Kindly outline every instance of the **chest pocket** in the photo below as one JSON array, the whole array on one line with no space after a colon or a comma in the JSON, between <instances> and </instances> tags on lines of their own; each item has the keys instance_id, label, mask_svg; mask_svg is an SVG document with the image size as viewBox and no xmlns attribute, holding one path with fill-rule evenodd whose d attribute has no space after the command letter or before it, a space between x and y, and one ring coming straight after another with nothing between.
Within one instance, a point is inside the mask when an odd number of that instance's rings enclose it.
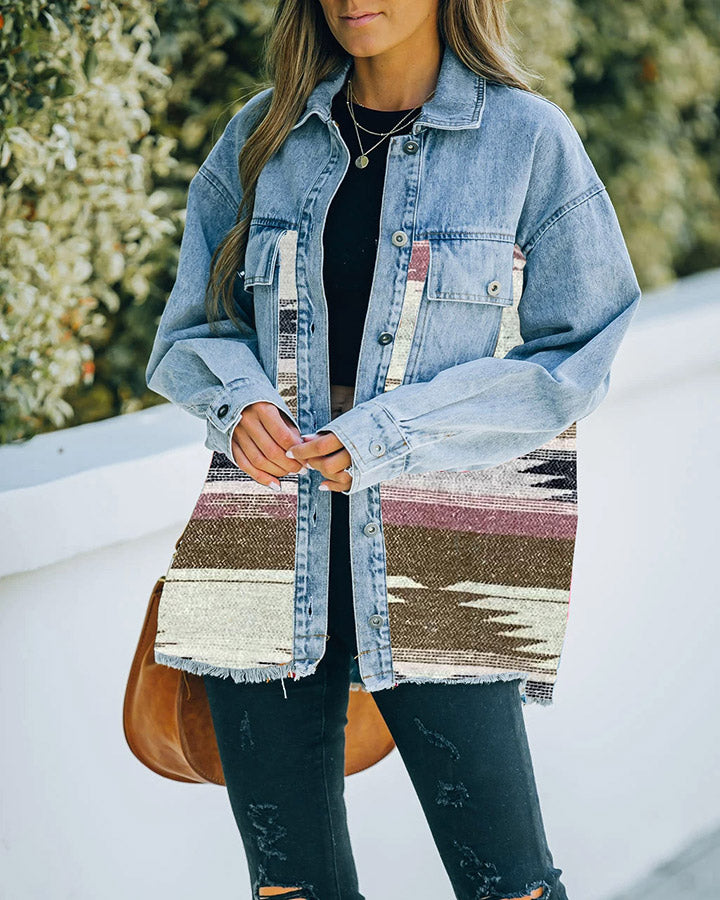
<instances>
[{"instance_id":1,"label":"chest pocket","mask_svg":"<svg viewBox=\"0 0 720 900\"><path fill-rule=\"evenodd\" d=\"M513 302L513 276L514 242L509 234L506 238L462 237L444 237L430 240L430 259L427 283L427 295L430 300L454 300L498 306L510 306Z\"/></svg>"},{"instance_id":2,"label":"chest pocket","mask_svg":"<svg viewBox=\"0 0 720 900\"><path fill-rule=\"evenodd\" d=\"M518 287L514 238L510 235L448 236L430 237L428 270L420 317L420 337L418 350L412 361L413 380L425 380L434 376L439 370L484 356L503 355L518 339L517 297Z\"/></svg>"},{"instance_id":3,"label":"chest pocket","mask_svg":"<svg viewBox=\"0 0 720 900\"><path fill-rule=\"evenodd\" d=\"M244 261L243 278L244 287L254 293L255 286L270 286L275 282L276 268L279 260L280 240L286 232L285 227L270 226L262 224L251 223L248 235Z\"/></svg>"}]
</instances>

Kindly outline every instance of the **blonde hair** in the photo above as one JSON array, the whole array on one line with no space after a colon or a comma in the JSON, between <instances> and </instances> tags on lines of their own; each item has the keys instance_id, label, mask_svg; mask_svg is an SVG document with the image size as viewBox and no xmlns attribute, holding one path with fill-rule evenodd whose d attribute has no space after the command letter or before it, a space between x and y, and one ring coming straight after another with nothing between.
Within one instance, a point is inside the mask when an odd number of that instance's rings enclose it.
<instances>
[{"instance_id":1,"label":"blonde hair","mask_svg":"<svg viewBox=\"0 0 720 900\"><path fill-rule=\"evenodd\" d=\"M318 83L340 67L347 55L330 31L320 4L315 0L278 0L271 29L264 44L264 70L273 86L268 107L245 141L238 157L238 168L243 197L234 226L227 233L213 254L205 298L207 317L211 324L224 314L242 330L243 324L234 308L233 285L244 256L258 178L266 162L281 146L303 111L309 96ZM506 23L505 0L440 0L438 8L438 27L441 41L448 44L466 66L489 80L536 93L526 80L538 74L524 69L514 55L514 42Z\"/></svg>"}]
</instances>

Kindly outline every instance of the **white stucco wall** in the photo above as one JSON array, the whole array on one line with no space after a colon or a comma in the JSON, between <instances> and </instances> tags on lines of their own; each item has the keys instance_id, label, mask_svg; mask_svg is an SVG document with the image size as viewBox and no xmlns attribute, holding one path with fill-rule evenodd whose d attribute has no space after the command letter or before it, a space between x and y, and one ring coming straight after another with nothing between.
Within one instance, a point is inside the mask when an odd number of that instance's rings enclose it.
<instances>
[{"instance_id":1,"label":"white stucco wall","mask_svg":"<svg viewBox=\"0 0 720 900\"><path fill-rule=\"evenodd\" d=\"M720 504L720 269L686 279L644 300L615 364L608 398L578 428L580 514L568 629L553 707L529 706L525 713L550 846L573 900L604 900L720 820L719 717L716 710L720 608L717 580L717 510ZM152 584L165 568L203 482L210 458L202 422L166 405L134 414L35 438L25 444L0 447L0 712L2 716L0 830L0 897L16 900L97 900L250 896L242 848L223 788L170 782L145 769L127 749L122 729L122 702L127 674ZM397 750L387 760L345 781L351 828L363 892L369 900L397 897L449 898L453 895Z\"/></svg>"}]
</instances>

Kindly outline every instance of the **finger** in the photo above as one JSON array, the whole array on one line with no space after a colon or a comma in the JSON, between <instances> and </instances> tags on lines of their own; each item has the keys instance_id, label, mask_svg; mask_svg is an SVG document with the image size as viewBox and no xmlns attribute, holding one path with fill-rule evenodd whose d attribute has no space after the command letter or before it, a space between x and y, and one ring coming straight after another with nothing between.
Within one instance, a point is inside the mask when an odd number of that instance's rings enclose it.
<instances>
[{"instance_id":1,"label":"finger","mask_svg":"<svg viewBox=\"0 0 720 900\"><path fill-rule=\"evenodd\" d=\"M288 470L283 466L277 464L267 458L263 452L259 449L252 436L245 431L239 429L234 432L232 442L232 447L237 447L253 468L278 477L282 477L288 474Z\"/></svg>"},{"instance_id":2,"label":"finger","mask_svg":"<svg viewBox=\"0 0 720 900\"><path fill-rule=\"evenodd\" d=\"M296 474L304 471L304 466L297 462L293 465L284 455L279 457L286 462L277 462L266 455L246 429L236 428L232 439L240 448L250 462L255 468L279 477L295 473Z\"/></svg>"},{"instance_id":3,"label":"finger","mask_svg":"<svg viewBox=\"0 0 720 900\"><path fill-rule=\"evenodd\" d=\"M347 477L340 479L325 479L318 487L323 490L346 491L350 489L352 482L352 477L346 472Z\"/></svg>"},{"instance_id":4,"label":"finger","mask_svg":"<svg viewBox=\"0 0 720 900\"><path fill-rule=\"evenodd\" d=\"M334 433L324 433L290 447L287 452L289 457L302 460L309 459L314 456L320 457L336 451L344 446Z\"/></svg>"},{"instance_id":5,"label":"finger","mask_svg":"<svg viewBox=\"0 0 720 900\"><path fill-rule=\"evenodd\" d=\"M233 457L238 467L256 481L268 487L274 486L275 490L282 489L279 480L266 472L254 466L247 457L236 441L232 441L231 448Z\"/></svg>"},{"instance_id":6,"label":"finger","mask_svg":"<svg viewBox=\"0 0 720 900\"><path fill-rule=\"evenodd\" d=\"M352 459L347 450L343 446L343 449L322 457L313 457L308 460L307 464L321 472L325 477L334 478L352 463Z\"/></svg>"},{"instance_id":7,"label":"finger","mask_svg":"<svg viewBox=\"0 0 720 900\"><path fill-rule=\"evenodd\" d=\"M299 440L299 433L294 426L288 426L282 416L282 411L273 404L261 402L253 405L253 408L244 419L244 431L251 438L259 452L273 465L275 474L297 473L303 465L286 456L286 448ZM261 462L250 454L249 446L243 444L243 448L256 466Z\"/></svg>"},{"instance_id":8,"label":"finger","mask_svg":"<svg viewBox=\"0 0 720 900\"><path fill-rule=\"evenodd\" d=\"M283 454L291 446L300 441L300 432L288 417L286 413L273 403L259 402L255 407L258 418L271 438L282 448Z\"/></svg>"}]
</instances>

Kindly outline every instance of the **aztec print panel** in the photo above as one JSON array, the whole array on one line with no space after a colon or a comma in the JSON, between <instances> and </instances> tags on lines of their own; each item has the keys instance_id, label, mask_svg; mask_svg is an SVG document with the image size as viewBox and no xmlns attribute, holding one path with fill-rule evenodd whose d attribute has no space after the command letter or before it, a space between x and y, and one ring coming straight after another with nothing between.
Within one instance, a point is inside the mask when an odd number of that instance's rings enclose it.
<instances>
[{"instance_id":1,"label":"aztec print panel","mask_svg":"<svg viewBox=\"0 0 720 900\"><path fill-rule=\"evenodd\" d=\"M575 422L560 435L531 453L486 470L446 471L400 476L380 485L381 516L385 541L390 627L396 680L441 680L525 676L525 700L550 704L566 627L577 519ZM402 383L427 275L430 248L425 240L414 243L400 326L384 389L389 390ZM517 307L522 293L524 256L515 244L513 271L513 305L504 306L494 356L501 357L522 341Z\"/></svg>"},{"instance_id":2,"label":"aztec print panel","mask_svg":"<svg viewBox=\"0 0 720 900\"><path fill-rule=\"evenodd\" d=\"M298 475L284 476L282 492L273 493L234 465L223 453L214 452L202 490L188 523L177 543L160 599L155 650L155 661L198 672L212 660L212 668L248 668L289 664L292 659L295 581L295 549ZM297 415L296 349L297 345L297 298L295 276L297 230L287 230L279 239L279 276L271 285L254 287L257 292L278 290L279 367L277 388L293 413Z\"/></svg>"}]
</instances>

